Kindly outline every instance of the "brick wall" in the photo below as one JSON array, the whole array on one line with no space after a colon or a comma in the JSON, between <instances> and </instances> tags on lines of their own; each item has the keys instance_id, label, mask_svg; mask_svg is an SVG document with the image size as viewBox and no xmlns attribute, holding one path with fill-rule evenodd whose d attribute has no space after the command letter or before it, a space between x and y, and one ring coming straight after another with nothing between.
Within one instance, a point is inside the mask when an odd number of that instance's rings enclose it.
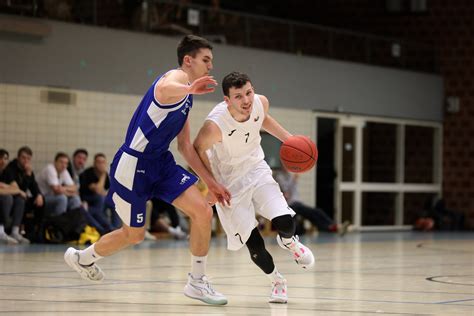
<instances>
[{"instance_id":1,"label":"brick wall","mask_svg":"<svg viewBox=\"0 0 474 316\"><path fill-rule=\"evenodd\" d=\"M464 0L443 1L439 0L427 0L427 11L414 13L409 10L410 1L402 1L402 11L397 13L387 12L384 1L376 1L360 0L356 1L340 0L324 0L314 4L314 10L305 10L298 15L311 15L312 22L385 36L390 36L422 42L431 43L435 46L440 72L445 81L445 96L457 96L460 100L460 111L456 113L446 113L444 124L443 146L443 194L448 208L463 211L466 215L466 226L474 229L474 115L474 1ZM405 53L402 46L402 59Z\"/></svg>"}]
</instances>

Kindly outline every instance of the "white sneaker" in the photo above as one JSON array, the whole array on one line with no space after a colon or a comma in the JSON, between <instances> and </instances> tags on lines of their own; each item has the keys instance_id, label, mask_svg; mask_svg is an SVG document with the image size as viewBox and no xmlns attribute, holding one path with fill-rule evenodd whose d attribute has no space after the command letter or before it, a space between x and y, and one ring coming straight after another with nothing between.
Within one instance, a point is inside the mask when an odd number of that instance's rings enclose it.
<instances>
[{"instance_id":1,"label":"white sneaker","mask_svg":"<svg viewBox=\"0 0 474 316\"><path fill-rule=\"evenodd\" d=\"M175 228L170 226L169 229L168 228L170 234L176 239L180 240L185 239L187 238L187 234L183 231L182 230L180 226L178 226Z\"/></svg>"},{"instance_id":2,"label":"white sneaker","mask_svg":"<svg viewBox=\"0 0 474 316\"><path fill-rule=\"evenodd\" d=\"M188 282L184 288L184 295L190 298L196 299L208 304L215 305L223 305L227 304L227 298L222 294L214 290L206 276L196 279L189 273L188 276Z\"/></svg>"},{"instance_id":3,"label":"white sneaker","mask_svg":"<svg viewBox=\"0 0 474 316\"><path fill-rule=\"evenodd\" d=\"M16 240L18 243L23 244L30 244L30 240L26 238L19 234L12 234L10 237Z\"/></svg>"},{"instance_id":4,"label":"white sneaker","mask_svg":"<svg viewBox=\"0 0 474 316\"><path fill-rule=\"evenodd\" d=\"M18 241L15 239L6 234L7 233L4 233L0 234L0 244L7 244L11 245L18 244Z\"/></svg>"},{"instance_id":5,"label":"white sneaker","mask_svg":"<svg viewBox=\"0 0 474 316\"><path fill-rule=\"evenodd\" d=\"M284 304L287 303L288 299L287 290L287 283L286 279L282 278L272 282L272 289L268 303L280 303Z\"/></svg>"},{"instance_id":6,"label":"white sneaker","mask_svg":"<svg viewBox=\"0 0 474 316\"><path fill-rule=\"evenodd\" d=\"M97 264L94 263L89 266L81 265L79 262L79 251L71 247L67 249L64 255L64 259L67 264L76 271L77 271L84 280L95 282L100 282L104 280L105 275Z\"/></svg>"},{"instance_id":7,"label":"white sneaker","mask_svg":"<svg viewBox=\"0 0 474 316\"><path fill-rule=\"evenodd\" d=\"M152 234L147 230L145 230L145 232L144 239L147 240L157 240L156 236L155 236Z\"/></svg>"},{"instance_id":8,"label":"white sneaker","mask_svg":"<svg viewBox=\"0 0 474 316\"><path fill-rule=\"evenodd\" d=\"M279 234L276 238L280 247L291 252L296 263L305 269L310 268L314 265L315 258L311 250L300 242L298 236L293 236L292 241L288 244L284 244Z\"/></svg>"}]
</instances>

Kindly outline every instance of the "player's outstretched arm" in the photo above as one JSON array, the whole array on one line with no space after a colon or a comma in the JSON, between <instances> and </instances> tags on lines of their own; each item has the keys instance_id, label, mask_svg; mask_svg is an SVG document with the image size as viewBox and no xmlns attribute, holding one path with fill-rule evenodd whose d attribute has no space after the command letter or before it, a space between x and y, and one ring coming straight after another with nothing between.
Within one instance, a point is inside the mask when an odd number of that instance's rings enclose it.
<instances>
[{"instance_id":1,"label":"player's outstretched arm","mask_svg":"<svg viewBox=\"0 0 474 316\"><path fill-rule=\"evenodd\" d=\"M264 96L263 95L259 95L259 97L262 102L264 108L265 116L262 126L265 131L266 131L283 142L289 137L293 135L290 133L283 127L272 117L269 114L269 103L268 99Z\"/></svg>"},{"instance_id":2,"label":"player's outstretched arm","mask_svg":"<svg viewBox=\"0 0 474 316\"><path fill-rule=\"evenodd\" d=\"M154 94L156 99L161 104L172 104L180 101L188 94L202 94L209 93L214 91L214 87L217 83L212 76L204 76L193 81L193 83L189 84L189 77L184 71L178 70L174 70L165 74L156 84Z\"/></svg>"},{"instance_id":3,"label":"player's outstretched arm","mask_svg":"<svg viewBox=\"0 0 474 316\"><path fill-rule=\"evenodd\" d=\"M204 76L202 77L197 79L193 81L193 82L190 86L190 94L204 94L214 92L215 90L214 86L217 86L217 83L213 77L214 76Z\"/></svg>"},{"instance_id":4,"label":"player's outstretched arm","mask_svg":"<svg viewBox=\"0 0 474 316\"><path fill-rule=\"evenodd\" d=\"M190 141L190 133L189 120L187 120L181 132L177 135L178 143L178 149L191 168L195 171L208 186L210 192L212 192L220 203L230 205L231 194L226 188L218 183L201 160L196 150L193 145Z\"/></svg>"}]
</instances>

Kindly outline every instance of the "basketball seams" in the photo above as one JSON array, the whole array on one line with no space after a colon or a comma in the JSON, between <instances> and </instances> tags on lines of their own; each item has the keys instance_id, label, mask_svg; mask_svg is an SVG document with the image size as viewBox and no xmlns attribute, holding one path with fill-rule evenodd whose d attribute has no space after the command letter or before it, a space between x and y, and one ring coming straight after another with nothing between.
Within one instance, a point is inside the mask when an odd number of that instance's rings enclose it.
<instances>
[{"instance_id":1,"label":"basketball seams","mask_svg":"<svg viewBox=\"0 0 474 316\"><path fill-rule=\"evenodd\" d=\"M281 145L280 152L280 159L283 165L287 170L291 172L300 173L305 172L311 169L316 164L318 153L316 146L307 136L301 135L294 135L289 138Z\"/></svg>"},{"instance_id":2,"label":"basketball seams","mask_svg":"<svg viewBox=\"0 0 474 316\"><path fill-rule=\"evenodd\" d=\"M302 138L308 146L312 154L311 155L311 159L312 157L314 161L315 155L315 151L313 149L313 142L305 136L302 136Z\"/></svg>"},{"instance_id":3,"label":"basketball seams","mask_svg":"<svg viewBox=\"0 0 474 316\"><path fill-rule=\"evenodd\" d=\"M287 147L297 151L303 154L308 157L308 159L303 161L295 161L282 158L280 159L287 161L287 162L298 163L303 163L312 160L314 160L314 158L307 153L303 151L296 147L284 144L283 145L282 143L281 148ZM280 150L281 152L281 149Z\"/></svg>"}]
</instances>

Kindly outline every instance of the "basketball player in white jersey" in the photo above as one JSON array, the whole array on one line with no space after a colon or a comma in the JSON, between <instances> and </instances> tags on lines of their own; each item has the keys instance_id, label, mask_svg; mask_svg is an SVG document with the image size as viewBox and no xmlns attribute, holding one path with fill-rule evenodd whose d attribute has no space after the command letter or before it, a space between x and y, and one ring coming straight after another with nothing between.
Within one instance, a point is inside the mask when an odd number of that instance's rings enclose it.
<instances>
[{"instance_id":1,"label":"basketball player in white jersey","mask_svg":"<svg viewBox=\"0 0 474 316\"><path fill-rule=\"evenodd\" d=\"M256 212L270 220L278 232L277 241L280 246L292 253L294 260L304 268L310 268L314 263L314 257L310 249L300 243L295 233L294 211L289 207L278 185L272 176L272 171L265 161L261 143L260 130L262 128L280 140L285 140L292 135L268 114L269 102L265 96L255 94L249 76L233 71L223 79L222 87L224 95L224 101L218 104L210 113L194 142L195 147L204 164L213 174L215 178L229 190L232 196L232 206L217 205L218 214L223 227L227 235L228 249L235 251L246 245L255 264L261 268L271 281L272 289L269 302L286 303L288 299L286 281L276 268L271 256L265 248L264 242L257 228Z\"/></svg>"},{"instance_id":2,"label":"basketball player in white jersey","mask_svg":"<svg viewBox=\"0 0 474 316\"><path fill-rule=\"evenodd\" d=\"M192 35L186 35L180 42L177 49L179 68L173 69L158 77L150 87L137 108L129 125L124 144L120 147L111 165L110 178L110 187L107 197L108 204L113 205L123 223L122 227L101 237L99 241L84 250L77 250L71 247L66 252L64 256L66 263L80 274L82 278L92 281L103 281L104 274L96 262L102 258L113 254L129 246L140 243L144 238L145 233L146 201L155 198L159 198L179 208L191 218L190 249L192 256L192 265L184 291L184 295L211 304L220 305L228 303L226 297L213 289L206 276L206 263L211 233L212 210L195 185L198 179L176 163L169 149L170 143L177 137L178 149L187 162L202 178L209 188L211 202L229 203L230 195L226 188L218 183L203 164L190 140L190 127L188 116L193 104L193 96L213 92L216 81L208 75L212 68L212 46L206 39Z\"/></svg>"}]
</instances>

